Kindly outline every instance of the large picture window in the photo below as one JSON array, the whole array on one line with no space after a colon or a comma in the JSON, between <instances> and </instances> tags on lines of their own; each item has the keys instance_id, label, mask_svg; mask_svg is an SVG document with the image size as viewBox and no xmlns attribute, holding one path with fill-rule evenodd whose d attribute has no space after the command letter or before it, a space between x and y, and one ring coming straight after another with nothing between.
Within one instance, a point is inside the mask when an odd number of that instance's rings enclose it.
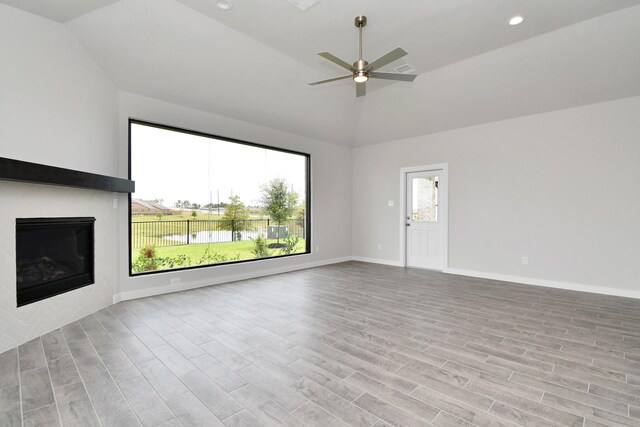
<instances>
[{"instance_id":1,"label":"large picture window","mask_svg":"<svg viewBox=\"0 0 640 427\"><path fill-rule=\"evenodd\" d=\"M131 195L130 212L130 271L132 275L163 271L251 261L258 259L296 255L310 252L311 242L309 217L310 183L310 155L215 136L137 121L130 119L129 128L130 152L130 179L135 181L136 191Z\"/></svg>"}]
</instances>

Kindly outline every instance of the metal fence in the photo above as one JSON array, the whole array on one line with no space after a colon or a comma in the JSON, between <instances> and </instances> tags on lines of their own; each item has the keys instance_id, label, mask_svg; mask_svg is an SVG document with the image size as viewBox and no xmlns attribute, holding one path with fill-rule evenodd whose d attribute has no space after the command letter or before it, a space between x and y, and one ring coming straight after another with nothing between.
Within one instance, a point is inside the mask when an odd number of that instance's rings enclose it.
<instances>
[{"instance_id":1,"label":"metal fence","mask_svg":"<svg viewBox=\"0 0 640 427\"><path fill-rule=\"evenodd\" d=\"M141 248L147 245L154 245L158 247L164 247L206 243L218 243L254 239L260 234L267 239L273 237L267 234L271 226L276 227L276 223L268 219L250 219L246 220L235 220L231 221L221 220L139 221L131 222L131 240L133 248ZM281 225L280 239L284 237L289 233L302 238L306 237L305 228L303 220L292 219Z\"/></svg>"}]
</instances>

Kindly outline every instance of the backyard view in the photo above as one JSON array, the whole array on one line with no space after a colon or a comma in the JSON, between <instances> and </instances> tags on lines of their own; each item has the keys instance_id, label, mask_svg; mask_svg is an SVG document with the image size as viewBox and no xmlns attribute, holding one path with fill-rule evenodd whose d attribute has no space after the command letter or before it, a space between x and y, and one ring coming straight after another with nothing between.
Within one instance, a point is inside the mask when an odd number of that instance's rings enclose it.
<instances>
[{"instance_id":1,"label":"backyard view","mask_svg":"<svg viewBox=\"0 0 640 427\"><path fill-rule=\"evenodd\" d=\"M308 221L306 199L308 156L286 152L141 124L131 123L131 162L132 178L136 183L136 192L132 195L131 210L131 273L149 272L295 254L308 252ZM227 194L227 198L221 199L221 194Z\"/></svg>"}]
</instances>

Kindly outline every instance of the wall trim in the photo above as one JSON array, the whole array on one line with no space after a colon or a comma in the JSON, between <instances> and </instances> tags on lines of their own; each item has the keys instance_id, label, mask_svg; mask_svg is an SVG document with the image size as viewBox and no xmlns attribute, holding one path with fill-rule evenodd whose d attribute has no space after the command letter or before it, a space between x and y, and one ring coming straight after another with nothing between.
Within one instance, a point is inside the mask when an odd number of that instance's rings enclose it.
<instances>
[{"instance_id":1,"label":"wall trim","mask_svg":"<svg viewBox=\"0 0 640 427\"><path fill-rule=\"evenodd\" d=\"M123 301L192 289L250 279L328 265L351 261L355 261L399 267L404 267L400 261L355 256L337 258L310 262L292 266L273 268L257 272L238 274L205 280L144 289L114 294L113 299L113 304ZM551 280L501 274L454 268L447 268L441 271L448 274L465 276L551 288L631 298L640 299L640 291L623 289L601 286Z\"/></svg>"},{"instance_id":2,"label":"wall trim","mask_svg":"<svg viewBox=\"0 0 640 427\"><path fill-rule=\"evenodd\" d=\"M442 271L448 274L458 275L481 278L522 284L536 286L576 291L623 297L640 299L640 291L602 286L584 284L543 279L484 272L454 268L447 268Z\"/></svg>"},{"instance_id":3,"label":"wall trim","mask_svg":"<svg viewBox=\"0 0 640 427\"><path fill-rule=\"evenodd\" d=\"M384 265L400 267L404 267L404 265L399 261L380 259L364 257L354 256L350 260L368 263L380 264Z\"/></svg>"},{"instance_id":4,"label":"wall trim","mask_svg":"<svg viewBox=\"0 0 640 427\"><path fill-rule=\"evenodd\" d=\"M169 285L118 293L113 295L113 304L123 301L187 290L237 281L250 279L316 267L344 262L351 261L353 257L345 257L309 262L291 266L271 268L255 272L229 275L197 281L180 283L176 285Z\"/></svg>"}]
</instances>

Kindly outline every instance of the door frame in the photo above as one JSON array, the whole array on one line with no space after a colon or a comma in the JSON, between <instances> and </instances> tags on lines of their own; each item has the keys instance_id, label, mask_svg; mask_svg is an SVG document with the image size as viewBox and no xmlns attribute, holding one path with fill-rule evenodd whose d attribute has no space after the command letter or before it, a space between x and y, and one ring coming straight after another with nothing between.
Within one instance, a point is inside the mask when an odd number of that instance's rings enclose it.
<instances>
[{"instance_id":1,"label":"door frame","mask_svg":"<svg viewBox=\"0 0 640 427\"><path fill-rule=\"evenodd\" d=\"M426 172L440 170L442 171L438 186L439 195L438 193L438 215L442 222L442 235L440 251L443 255L442 264L440 271L445 271L448 267L448 215L449 211L448 206L448 163L441 163L421 166L405 167L400 169L400 210L399 224L400 236L400 265L406 268L407 256L406 240L407 194L407 174L414 172Z\"/></svg>"}]
</instances>

